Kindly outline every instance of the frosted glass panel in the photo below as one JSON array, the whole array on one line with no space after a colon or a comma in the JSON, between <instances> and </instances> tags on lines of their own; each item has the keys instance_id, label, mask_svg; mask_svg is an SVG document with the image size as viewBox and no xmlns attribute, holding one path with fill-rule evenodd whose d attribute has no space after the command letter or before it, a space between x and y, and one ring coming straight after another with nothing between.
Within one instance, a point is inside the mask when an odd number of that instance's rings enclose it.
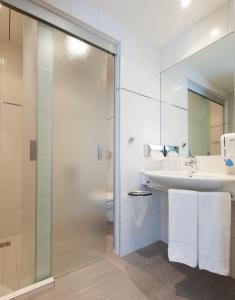
<instances>
[{"instance_id":1,"label":"frosted glass panel","mask_svg":"<svg viewBox=\"0 0 235 300\"><path fill-rule=\"evenodd\" d=\"M105 159L106 145L106 115L107 107L106 92L107 70L107 54L102 51L58 31L53 30L54 56L53 109L53 241L52 270L54 275L61 274L97 259L103 256L105 252L104 217L104 203L106 195L106 163Z\"/></svg>"},{"instance_id":2,"label":"frosted glass panel","mask_svg":"<svg viewBox=\"0 0 235 300\"><path fill-rule=\"evenodd\" d=\"M51 265L50 261L51 251L51 211L52 193L51 189L52 183L52 110L51 110L53 98L52 96L53 86L53 29L46 25L39 23L38 28L38 39L37 62L37 142L38 147L37 152L37 226L36 269L36 277L37 281L43 280L50 276L51 272Z\"/></svg>"}]
</instances>

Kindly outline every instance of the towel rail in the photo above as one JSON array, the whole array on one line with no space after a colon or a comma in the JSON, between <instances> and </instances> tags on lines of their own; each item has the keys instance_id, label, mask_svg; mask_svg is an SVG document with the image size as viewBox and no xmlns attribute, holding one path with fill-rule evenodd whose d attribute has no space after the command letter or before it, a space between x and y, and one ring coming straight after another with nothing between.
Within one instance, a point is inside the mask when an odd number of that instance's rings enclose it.
<instances>
[{"instance_id":1,"label":"towel rail","mask_svg":"<svg viewBox=\"0 0 235 300\"><path fill-rule=\"evenodd\" d=\"M157 186L151 185L150 183L146 183L145 186L152 189L159 191L161 191L168 192L169 190L169 188ZM231 200L234 201L235 201L235 196L232 192L228 191L225 191L229 193L230 193L231 197Z\"/></svg>"}]
</instances>

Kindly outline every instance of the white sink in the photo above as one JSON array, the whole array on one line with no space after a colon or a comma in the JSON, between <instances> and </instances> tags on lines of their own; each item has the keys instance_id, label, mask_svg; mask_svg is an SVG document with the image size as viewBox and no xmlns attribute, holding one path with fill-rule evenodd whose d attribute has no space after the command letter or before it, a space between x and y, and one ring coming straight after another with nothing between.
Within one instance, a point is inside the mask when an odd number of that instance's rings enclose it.
<instances>
[{"instance_id":1,"label":"white sink","mask_svg":"<svg viewBox=\"0 0 235 300\"><path fill-rule=\"evenodd\" d=\"M167 188L180 189L194 190L199 191L214 191L219 190L224 188L228 185L235 182L235 175L228 175L221 173L195 173L184 171L150 171L143 173L148 181L148 177L151 185L155 186L154 185Z\"/></svg>"}]
</instances>

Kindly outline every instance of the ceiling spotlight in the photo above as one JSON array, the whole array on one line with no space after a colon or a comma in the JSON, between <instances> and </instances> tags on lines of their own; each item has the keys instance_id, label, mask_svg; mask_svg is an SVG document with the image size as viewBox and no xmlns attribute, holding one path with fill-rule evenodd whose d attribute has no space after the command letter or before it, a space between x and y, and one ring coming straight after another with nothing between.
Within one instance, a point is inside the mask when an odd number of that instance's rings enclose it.
<instances>
[{"instance_id":1,"label":"ceiling spotlight","mask_svg":"<svg viewBox=\"0 0 235 300\"><path fill-rule=\"evenodd\" d=\"M183 9L184 9L190 6L191 2L191 0L181 0L181 5Z\"/></svg>"}]
</instances>

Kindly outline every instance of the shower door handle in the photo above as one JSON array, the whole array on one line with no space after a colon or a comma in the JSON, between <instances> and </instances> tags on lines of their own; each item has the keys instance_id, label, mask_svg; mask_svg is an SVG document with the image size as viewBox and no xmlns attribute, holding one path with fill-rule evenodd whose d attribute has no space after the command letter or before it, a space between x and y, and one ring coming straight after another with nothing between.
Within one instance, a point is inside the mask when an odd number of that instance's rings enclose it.
<instances>
[{"instance_id":1,"label":"shower door handle","mask_svg":"<svg viewBox=\"0 0 235 300\"><path fill-rule=\"evenodd\" d=\"M30 161L36 161L37 159L37 141L35 140L30 140Z\"/></svg>"},{"instance_id":2,"label":"shower door handle","mask_svg":"<svg viewBox=\"0 0 235 300\"><path fill-rule=\"evenodd\" d=\"M103 148L101 144L98 144L97 149L97 157L100 162L103 158Z\"/></svg>"}]
</instances>

